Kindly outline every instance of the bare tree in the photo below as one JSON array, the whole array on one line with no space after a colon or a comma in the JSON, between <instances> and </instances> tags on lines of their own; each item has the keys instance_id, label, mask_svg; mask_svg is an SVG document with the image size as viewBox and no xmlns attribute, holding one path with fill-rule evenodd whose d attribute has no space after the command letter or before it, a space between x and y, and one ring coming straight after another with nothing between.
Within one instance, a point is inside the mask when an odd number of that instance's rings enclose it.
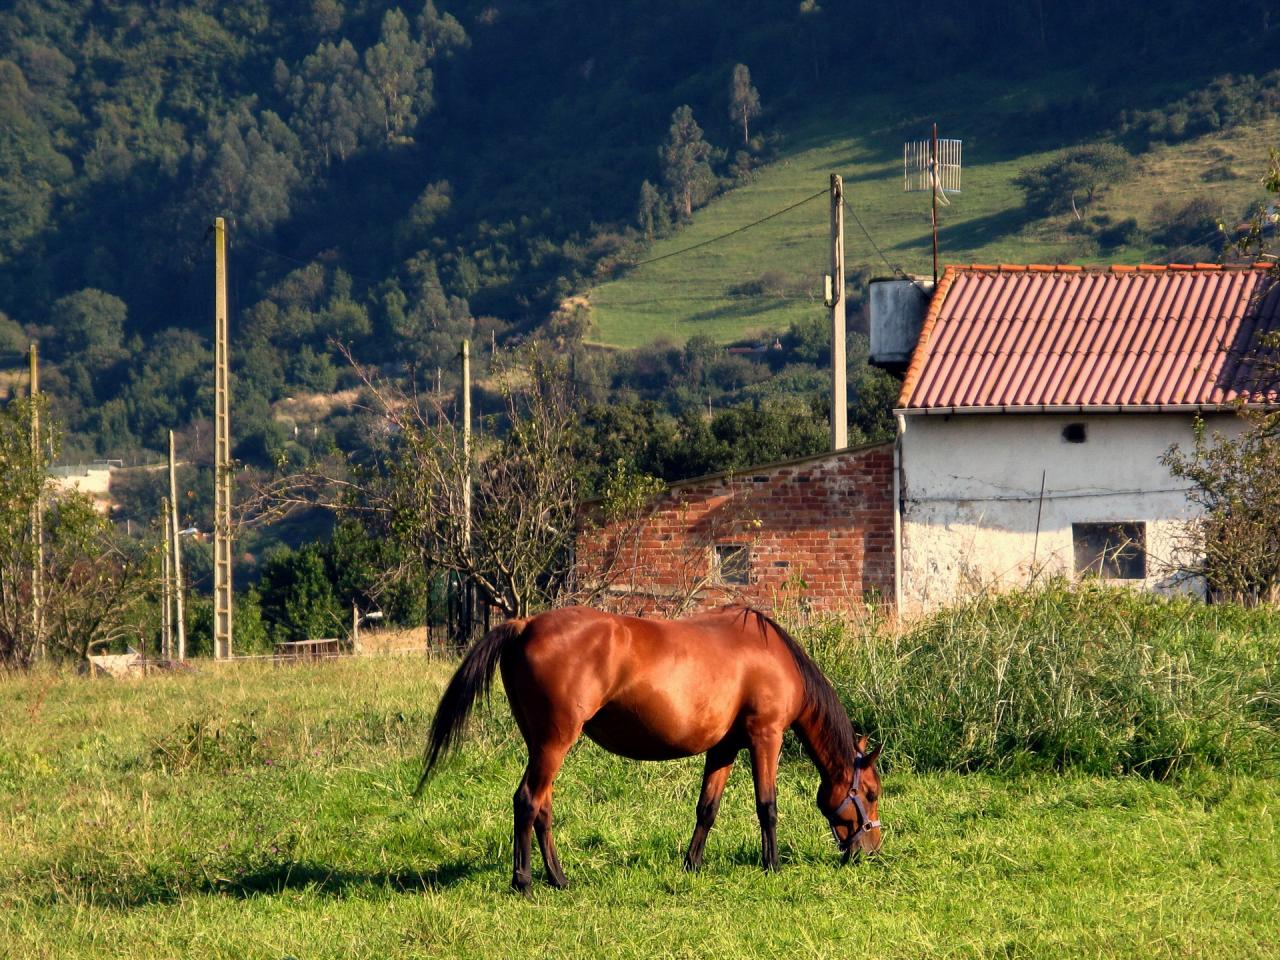
<instances>
[{"instance_id":1,"label":"bare tree","mask_svg":"<svg viewBox=\"0 0 1280 960\"><path fill-rule=\"evenodd\" d=\"M1187 498L1197 509L1197 517L1189 523L1182 551L1184 572L1202 577L1211 597L1249 604L1275 600L1280 594L1280 423L1275 412L1242 410L1244 427L1236 436L1208 435L1203 421L1197 421L1195 440L1189 453L1173 446L1162 459L1173 475L1192 482Z\"/></svg>"},{"instance_id":2,"label":"bare tree","mask_svg":"<svg viewBox=\"0 0 1280 960\"><path fill-rule=\"evenodd\" d=\"M47 472L44 457L34 455L31 434L32 403L42 405L41 399L12 401L0 411L0 665L23 668L42 650L54 659L82 659L96 649L125 640L139 641L149 633L154 620L154 595L157 582L154 548L120 536L85 496L57 489ZM43 502L43 549L38 549L32 523L35 502ZM56 442L56 432L50 425L42 437ZM41 572L38 587L32 576L38 565ZM41 422L49 422L42 409Z\"/></svg>"},{"instance_id":3,"label":"bare tree","mask_svg":"<svg viewBox=\"0 0 1280 960\"><path fill-rule=\"evenodd\" d=\"M553 605L565 590L570 572L581 481L578 459L578 421L571 383L562 361L540 347L528 347L517 363L499 356L495 361L497 390L503 410L480 423L468 448L463 441L463 424L453 398L394 381L348 357L364 383L364 407L376 423L374 460L357 468L332 461L260 486L249 513L258 520L273 519L297 507L323 506L357 517L401 547L400 554L423 569L456 573L476 586L484 600L508 616L523 616L540 607Z\"/></svg>"}]
</instances>

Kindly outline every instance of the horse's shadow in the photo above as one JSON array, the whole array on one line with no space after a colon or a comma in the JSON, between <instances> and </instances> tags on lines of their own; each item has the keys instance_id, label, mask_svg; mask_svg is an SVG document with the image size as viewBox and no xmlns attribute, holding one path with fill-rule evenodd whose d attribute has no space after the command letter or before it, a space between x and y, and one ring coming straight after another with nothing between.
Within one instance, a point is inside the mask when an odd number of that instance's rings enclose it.
<instances>
[{"instance_id":1,"label":"horse's shadow","mask_svg":"<svg viewBox=\"0 0 1280 960\"><path fill-rule=\"evenodd\" d=\"M374 871L342 869L311 861L283 862L261 867L230 878L210 878L200 892L242 899L265 895L275 895L289 890L306 891L327 897L342 898L356 892L383 889L400 893L423 892L451 887L479 874L492 871L493 867L462 860L455 860L424 869L407 868L398 870Z\"/></svg>"}]
</instances>

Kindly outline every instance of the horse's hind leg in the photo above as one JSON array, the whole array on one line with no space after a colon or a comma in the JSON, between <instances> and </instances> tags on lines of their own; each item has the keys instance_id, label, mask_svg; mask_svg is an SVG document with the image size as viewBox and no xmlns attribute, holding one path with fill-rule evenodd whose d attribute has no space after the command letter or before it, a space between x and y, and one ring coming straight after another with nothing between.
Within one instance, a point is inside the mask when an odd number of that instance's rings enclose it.
<instances>
[{"instance_id":1,"label":"horse's hind leg","mask_svg":"<svg viewBox=\"0 0 1280 960\"><path fill-rule=\"evenodd\" d=\"M514 814L514 860L512 886L521 893L526 892L532 881L531 854L531 834L536 830L539 844L551 884L559 889L568 885L557 856L552 835L552 790L554 780L572 743L566 745L548 744L535 748L531 746L530 760L520 785L513 798Z\"/></svg>"},{"instance_id":2,"label":"horse's hind leg","mask_svg":"<svg viewBox=\"0 0 1280 960\"><path fill-rule=\"evenodd\" d=\"M714 824L723 792L738 750L736 746L731 748L722 743L710 749L706 755L703 784L697 807L695 828L685 858L685 869L692 871L701 868L707 835Z\"/></svg>"},{"instance_id":3,"label":"horse's hind leg","mask_svg":"<svg viewBox=\"0 0 1280 960\"><path fill-rule=\"evenodd\" d=\"M548 882L558 889L563 889L569 885L557 856L552 831L552 792L549 787L545 802L536 815L534 821L534 828L548 876Z\"/></svg>"}]
</instances>

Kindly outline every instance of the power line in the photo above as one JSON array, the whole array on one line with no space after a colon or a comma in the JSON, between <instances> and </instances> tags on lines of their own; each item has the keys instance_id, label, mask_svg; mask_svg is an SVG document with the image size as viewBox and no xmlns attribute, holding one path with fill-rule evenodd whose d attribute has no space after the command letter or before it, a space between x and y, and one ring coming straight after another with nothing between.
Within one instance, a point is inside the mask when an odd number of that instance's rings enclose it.
<instances>
[{"instance_id":1,"label":"power line","mask_svg":"<svg viewBox=\"0 0 1280 960\"><path fill-rule=\"evenodd\" d=\"M713 244L750 229L793 210L820 197L827 196L828 190L822 190L773 213L740 227L720 235L678 250L660 256L638 261L634 261L629 265L640 266L654 263L681 255L688 252Z\"/></svg>"},{"instance_id":2,"label":"power line","mask_svg":"<svg viewBox=\"0 0 1280 960\"><path fill-rule=\"evenodd\" d=\"M847 194L843 199L845 208L853 218L872 247L894 274L898 276L904 275L904 271L898 266L890 262L886 255L876 243L850 203Z\"/></svg>"}]
</instances>

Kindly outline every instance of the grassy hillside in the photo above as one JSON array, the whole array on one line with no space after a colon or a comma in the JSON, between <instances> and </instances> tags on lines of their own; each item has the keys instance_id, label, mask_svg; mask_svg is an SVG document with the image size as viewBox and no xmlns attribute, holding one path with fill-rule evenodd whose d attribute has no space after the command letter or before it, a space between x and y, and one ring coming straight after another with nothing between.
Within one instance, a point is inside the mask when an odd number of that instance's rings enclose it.
<instances>
[{"instance_id":1,"label":"grassy hillside","mask_svg":"<svg viewBox=\"0 0 1280 960\"><path fill-rule=\"evenodd\" d=\"M680 868L699 786L700 760L650 765L621 760L585 742L572 752L557 785L555 831L572 887L560 893L538 884L529 903L510 895L510 796L523 768L523 750L500 695L418 804L409 800L424 731L450 666L415 658L368 658L285 669L242 664L138 681L92 681L52 673L0 679L0 947L0 957L234 958L603 956L614 957L780 956L981 957L1271 957L1280 946L1279 783L1271 776L1197 766L1169 782L1119 775L909 772L901 759L887 774L880 810L887 827L883 853L863 865L841 869L812 798L817 776L797 749L784 751L779 788L781 873L762 876L750 779L743 763L733 773L700 875ZM971 637L985 635L975 617L1008 634L1001 610L1075 635L1097 629L1115 646L1139 626L1163 648L1178 620L1189 634L1179 664L1199 672L1203 661L1224 665L1271 620L1248 612L1142 602L1129 607L1085 590L1076 600L1051 593L947 614L922 627L918 639L938 645L957 624ZM827 668L868 651L809 634ZM944 687L954 667L970 678L983 670L946 658L925 682ZM962 692L933 704L934 719L959 718L969 702ZM1170 689L1164 695L1202 704L1198 720L1216 723L1218 705ZM838 677L841 692L857 697L856 686ZM1159 695L1142 715L1162 713Z\"/></svg>"},{"instance_id":2,"label":"grassy hillside","mask_svg":"<svg viewBox=\"0 0 1280 960\"><path fill-rule=\"evenodd\" d=\"M679 343L699 333L724 342L766 331L784 330L793 320L822 311L822 275L829 272L829 204L824 196L741 233L674 257L668 255L748 225L827 187L830 172L843 175L847 200L884 256L880 255L851 215L846 215L847 273L890 274L889 264L919 276L931 273L928 194L902 191L902 143L928 136L931 107L938 110L940 136L964 139L963 191L940 211L940 263L1073 262L1089 264L1163 262L1168 250L1146 236L1104 251L1067 231L1071 214L1042 218L1025 210L1023 192L1012 182L1021 170L1047 162L1069 144L1060 134L1033 136L1022 131L1023 120L1053 88L1084 88L1085 78L1066 74L1039 79L1035 85L994 85L982 80L955 81L934 102L908 95L848 101L828 117L814 117L785 131L777 159L759 171L758 178L715 199L684 228L654 244L643 259L669 257L634 269L589 291L595 327L590 337L603 344L630 348L665 337ZM1137 157L1132 175L1106 192L1087 210L1090 217L1136 218L1140 232L1153 228L1160 203L1176 208L1197 197L1207 198L1228 223L1262 196L1260 180L1269 147L1280 141L1280 122L1274 119L1171 145L1159 145ZM1209 183L1203 175L1216 167L1235 175ZM1130 90L1135 103L1149 94Z\"/></svg>"}]
</instances>

